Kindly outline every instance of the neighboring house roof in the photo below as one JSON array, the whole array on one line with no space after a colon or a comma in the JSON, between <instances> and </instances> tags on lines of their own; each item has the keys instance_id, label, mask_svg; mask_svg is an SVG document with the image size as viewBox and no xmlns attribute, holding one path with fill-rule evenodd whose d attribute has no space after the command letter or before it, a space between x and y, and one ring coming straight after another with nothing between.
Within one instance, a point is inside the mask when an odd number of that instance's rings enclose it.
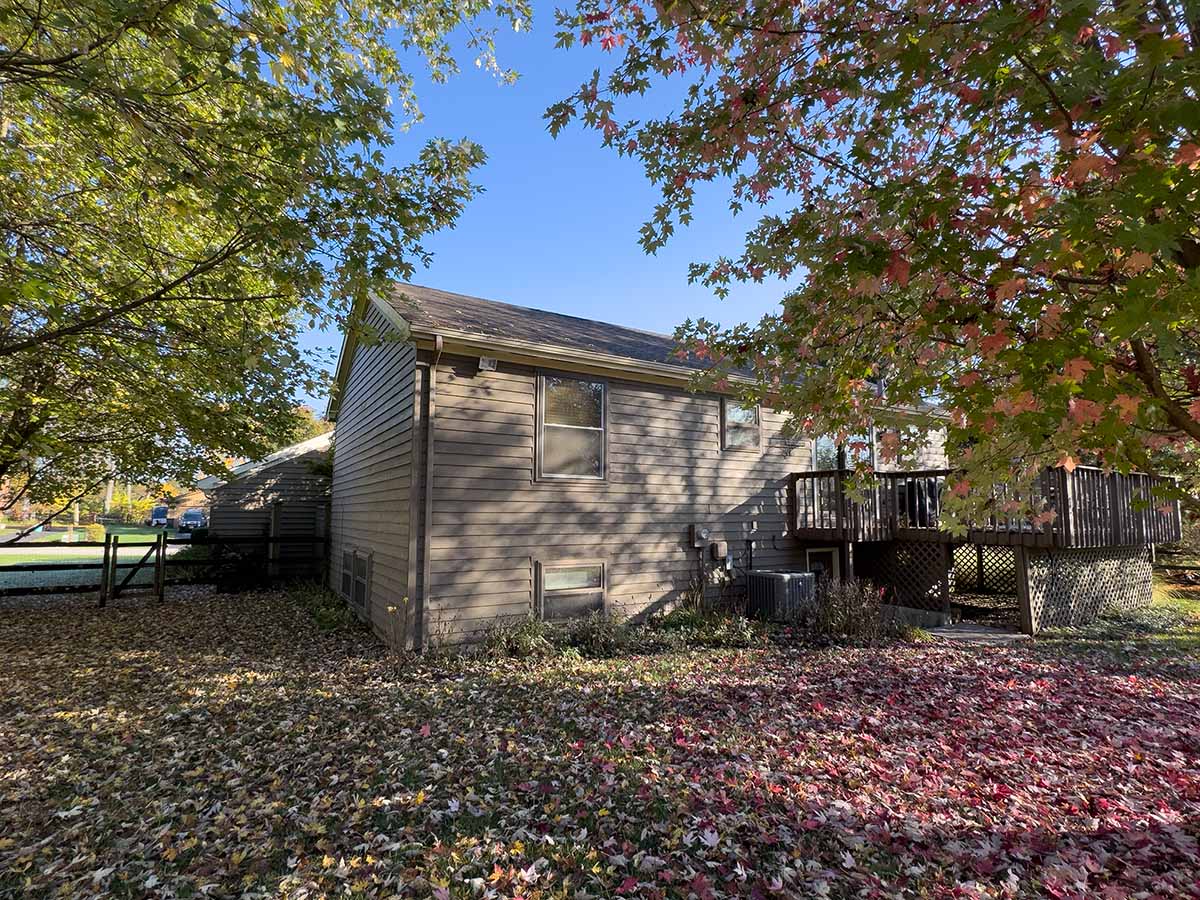
<instances>
[{"instance_id":1,"label":"neighboring house roof","mask_svg":"<svg viewBox=\"0 0 1200 900\"><path fill-rule=\"evenodd\" d=\"M195 487L204 491L211 491L229 482L270 468L281 463L312 453L327 451L332 444L333 430L312 438L294 444L277 451L258 461L244 463L233 467L222 477L209 476L198 481Z\"/></svg>"}]
</instances>

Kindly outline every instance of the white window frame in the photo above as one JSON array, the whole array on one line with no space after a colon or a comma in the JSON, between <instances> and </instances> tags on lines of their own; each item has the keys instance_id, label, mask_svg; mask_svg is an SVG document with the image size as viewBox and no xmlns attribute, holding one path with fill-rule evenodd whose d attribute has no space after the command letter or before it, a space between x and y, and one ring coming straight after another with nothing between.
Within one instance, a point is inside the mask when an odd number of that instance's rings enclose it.
<instances>
[{"instance_id":1,"label":"white window frame","mask_svg":"<svg viewBox=\"0 0 1200 900\"><path fill-rule=\"evenodd\" d=\"M537 393L537 448L535 463L535 481L570 481L603 482L607 480L608 444L608 405L609 385L606 379L574 373L562 373L550 371L538 372ZM548 473L543 470L545 448L546 378L598 384L603 388L600 407L601 416L599 429L594 427L551 424L552 428L569 428L585 431L601 431L601 475L577 475L562 473Z\"/></svg>"},{"instance_id":2,"label":"white window frame","mask_svg":"<svg viewBox=\"0 0 1200 900\"><path fill-rule=\"evenodd\" d=\"M736 399L728 397L721 397L720 423L721 427L721 446L722 452L749 453L761 454L763 442L763 426L761 405L754 405L755 421L757 428L757 441L754 446L746 447L735 447L729 445L728 408L730 403L743 409L750 409L748 405L740 403Z\"/></svg>"}]
</instances>

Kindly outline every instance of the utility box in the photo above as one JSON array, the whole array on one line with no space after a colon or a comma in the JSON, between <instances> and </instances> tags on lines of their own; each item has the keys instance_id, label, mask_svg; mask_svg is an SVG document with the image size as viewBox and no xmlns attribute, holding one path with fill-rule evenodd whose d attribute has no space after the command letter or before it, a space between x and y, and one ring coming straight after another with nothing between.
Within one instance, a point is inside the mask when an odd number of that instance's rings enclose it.
<instances>
[{"instance_id":1,"label":"utility box","mask_svg":"<svg viewBox=\"0 0 1200 900\"><path fill-rule=\"evenodd\" d=\"M747 616L757 619L780 621L796 621L812 610L816 601L816 574L811 572L785 572L765 570L750 570L747 574Z\"/></svg>"}]
</instances>

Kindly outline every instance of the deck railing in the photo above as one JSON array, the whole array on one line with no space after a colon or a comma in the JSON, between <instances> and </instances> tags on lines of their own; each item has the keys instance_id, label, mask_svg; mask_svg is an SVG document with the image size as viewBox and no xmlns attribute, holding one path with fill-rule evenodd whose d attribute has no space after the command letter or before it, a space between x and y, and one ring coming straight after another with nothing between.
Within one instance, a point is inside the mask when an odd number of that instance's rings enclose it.
<instances>
[{"instance_id":1,"label":"deck railing","mask_svg":"<svg viewBox=\"0 0 1200 900\"><path fill-rule=\"evenodd\" d=\"M1174 542L1182 537L1179 501L1155 492L1171 479L1137 472L1127 474L1080 466L1069 472L1060 468L1044 470L1026 492L1001 484L994 489L988 517L970 523L966 540L976 543L1087 548ZM852 473L842 468L792 474L791 497L795 535L801 538L858 541L906 540L947 541L955 539L943 527L942 505L946 482L955 470L939 469L875 473L875 482L860 492L852 492L846 482ZM1018 505L1050 508L1057 514L1049 521L1036 524L1028 518L1006 513Z\"/></svg>"}]
</instances>

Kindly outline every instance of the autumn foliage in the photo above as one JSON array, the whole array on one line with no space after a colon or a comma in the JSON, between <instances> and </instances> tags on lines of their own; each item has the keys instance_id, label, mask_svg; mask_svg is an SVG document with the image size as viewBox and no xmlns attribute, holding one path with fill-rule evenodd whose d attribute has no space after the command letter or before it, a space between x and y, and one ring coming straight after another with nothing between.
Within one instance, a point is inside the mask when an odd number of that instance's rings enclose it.
<instances>
[{"instance_id":1,"label":"autumn foliage","mask_svg":"<svg viewBox=\"0 0 1200 900\"><path fill-rule=\"evenodd\" d=\"M758 376L749 394L779 399L806 429L852 435L868 422L899 424L884 405L937 401L948 410L951 455L970 469L957 503L966 508L997 481L1029 476L1041 466L1084 462L1188 471L1200 436L1200 105L1200 20L1193 5L1173 2L817 2L804 4L675 2L655 4L587 0L559 15L561 44L599 44L608 67L547 113L553 130L580 119L617 151L638 158L663 195L641 236L648 251L661 246L691 216L696 192L706 181L729 187L731 208L759 216L739 252L693 266L692 277L725 294L742 282L781 278L789 287L779 312L754 325L724 329L706 321L689 322L680 332L692 352L723 369L750 366ZM907 431L884 452L904 453L921 435ZM918 416L917 433L939 423Z\"/></svg>"}]
</instances>

